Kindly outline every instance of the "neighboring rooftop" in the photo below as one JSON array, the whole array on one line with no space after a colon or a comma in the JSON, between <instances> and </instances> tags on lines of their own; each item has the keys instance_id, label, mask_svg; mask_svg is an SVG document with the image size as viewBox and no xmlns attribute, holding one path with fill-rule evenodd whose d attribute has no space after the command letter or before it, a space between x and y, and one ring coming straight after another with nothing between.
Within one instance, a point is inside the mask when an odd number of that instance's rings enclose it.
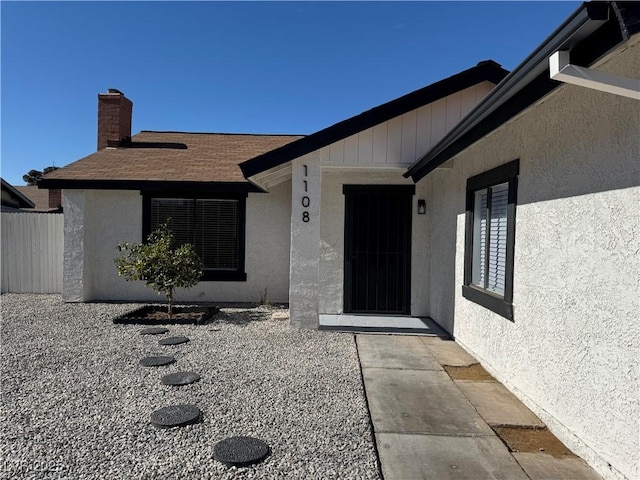
<instances>
[{"instance_id":1,"label":"neighboring rooftop","mask_svg":"<svg viewBox=\"0 0 640 480\"><path fill-rule=\"evenodd\" d=\"M2 196L2 211L10 211L22 209L32 209L36 206L30 199L12 185L3 179L0 179Z\"/></svg>"},{"instance_id":2,"label":"neighboring rooftop","mask_svg":"<svg viewBox=\"0 0 640 480\"><path fill-rule=\"evenodd\" d=\"M65 167L45 175L38 186L46 188L98 188L139 189L142 184L161 182L192 182L196 184L241 184L246 188L250 187L237 164L302 138L297 135L238 134L142 131L120 146L104 148Z\"/></svg>"},{"instance_id":3,"label":"neighboring rooftop","mask_svg":"<svg viewBox=\"0 0 640 480\"><path fill-rule=\"evenodd\" d=\"M25 186L19 186L13 187L25 196L35 204L33 211L36 212L55 212L60 210L60 204L56 207L50 207L50 191L46 189L40 189L34 185L29 185Z\"/></svg>"}]
</instances>

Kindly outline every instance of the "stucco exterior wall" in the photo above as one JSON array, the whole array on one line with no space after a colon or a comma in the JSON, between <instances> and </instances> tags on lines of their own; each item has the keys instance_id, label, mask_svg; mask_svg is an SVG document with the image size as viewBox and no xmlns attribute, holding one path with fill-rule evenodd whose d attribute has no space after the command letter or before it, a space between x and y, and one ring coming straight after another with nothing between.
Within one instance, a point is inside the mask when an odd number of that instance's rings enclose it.
<instances>
[{"instance_id":1,"label":"stucco exterior wall","mask_svg":"<svg viewBox=\"0 0 640 480\"><path fill-rule=\"evenodd\" d=\"M107 190L66 191L65 216L65 243L73 247L65 249L65 301L110 300L158 301L163 300L141 282L127 282L117 274L113 260L118 254L115 247L123 241L138 242L142 241L142 197L138 191L111 191ZM291 205L289 184L284 184L273 188L269 194L251 194L247 197L245 260L246 282L201 282L191 290L179 290L176 297L178 301L235 302L257 302L266 288L269 301L275 302L288 302L289 270L290 214Z\"/></svg>"},{"instance_id":2,"label":"stucco exterior wall","mask_svg":"<svg viewBox=\"0 0 640 480\"><path fill-rule=\"evenodd\" d=\"M85 234L85 200L86 192L82 190L70 190L65 193L63 201L64 217L64 239L63 274L63 300L69 302L80 302L86 300L85 289L89 291L92 287L85 280L85 244L84 240Z\"/></svg>"},{"instance_id":3,"label":"stucco exterior wall","mask_svg":"<svg viewBox=\"0 0 640 480\"><path fill-rule=\"evenodd\" d=\"M640 355L640 291L638 282L640 241L640 109L637 101L567 84L451 160L453 168L437 170L419 182L427 184L431 255L430 314L440 323L493 374L539 415L559 438L607 478L640 478L640 407L637 394L640 390L638 359ZM465 191L467 178L519 157L520 173L518 180L514 273L514 323L462 297L464 262ZM637 39L631 48L613 53L594 68L619 75L638 78L640 59Z\"/></svg>"},{"instance_id":4,"label":"stucco exterior wall","mask_svg":"<svg viewBox=\"0 0 640 480\"><path fill-rule=\"evenodd\" d=\"M290 224L291 233L290 274L290 318L291 326L295 328L318 328L318 296L319 292L318 277L320 224L321 206L320 198L322 179L317 151L295 160L292 165L292 179L291 190L292 212ZM306 197L309 202L303 201Z\"/></svg>"}]
</instances>

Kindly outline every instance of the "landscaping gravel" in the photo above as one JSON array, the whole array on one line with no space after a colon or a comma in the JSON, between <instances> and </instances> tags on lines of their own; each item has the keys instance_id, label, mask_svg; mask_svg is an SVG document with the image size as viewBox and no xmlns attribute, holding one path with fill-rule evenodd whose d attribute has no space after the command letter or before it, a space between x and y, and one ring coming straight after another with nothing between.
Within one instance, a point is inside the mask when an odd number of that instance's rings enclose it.
<instances>
[{"instance_id":1,"label":"landscaping gravel","mask_svg":"<svg viewBox=\"0 0 640 480\"><path fill-rule=\"evenodd\" d=\"M191 342L175 346L159 346L157 337L140 335L141 326L111 323L113 318L140 306L133 304L64 304L59 295L4 294L1 298L1 335L0 478L145 479L186 478L191 479L276 478L369 479L380 478L353 335L290 329L288 320L271 320L271 308L223 308L212 323L200 326L186 325L171 326L171 334L188 336ZM215 443L233 436L251 436L266 441L272 452L263 463L244 468L228 467L212 458ZM184 427L166 430L151 426L149 416L161 407L192 403L202 411L202 422ZM194 384L178 387L162 385L161 376L182 371L196 371L202 378ZM164 367L146 368L139 365L140 358L151 355L174 355L176 363Z\"/></svg>"}]
</instances>

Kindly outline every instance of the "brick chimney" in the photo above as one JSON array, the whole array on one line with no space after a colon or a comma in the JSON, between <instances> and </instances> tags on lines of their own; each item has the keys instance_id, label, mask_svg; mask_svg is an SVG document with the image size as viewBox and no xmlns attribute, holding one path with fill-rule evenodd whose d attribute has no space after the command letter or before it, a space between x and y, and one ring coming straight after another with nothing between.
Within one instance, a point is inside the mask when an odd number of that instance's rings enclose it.
<instances>
[{"instance_id":1,"label":"brick chimney","mask_svg":"<svg viewBox=\"0 0 640 480\"><path fill-rule=\"evenodd\" d=\"M49 189L48 194L49 192L49 205L48 203L49 208L53 209L54 208L60 208L62 205L62 193L61 189Z\"/></svg>"},{"instance_id":2,"label":"brick chimney","mask_svg":"<svg viewBox=\"0 0 640 480\"><path fill-rule=\"evenodd\" d=\"M119 90L110 88L107 93L98 94L98 130L97 149L100 150L106 147L111 142L125 142L131 139L132 102L123 95Z\"/></svg>"}]
</instances>

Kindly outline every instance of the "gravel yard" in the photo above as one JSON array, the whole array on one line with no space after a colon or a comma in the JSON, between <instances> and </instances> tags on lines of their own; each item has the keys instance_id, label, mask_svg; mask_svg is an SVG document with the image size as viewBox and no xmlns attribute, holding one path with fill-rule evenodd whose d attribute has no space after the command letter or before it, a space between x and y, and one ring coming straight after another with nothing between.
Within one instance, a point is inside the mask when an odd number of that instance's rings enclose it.
<instances>
[{"instance_id":1,"label":"gravel yard","mask_svg":"<svg viewBox=\"0 0 640 480\"><path fill-rule=\"evenodd\" d=\"M214 322L203 326L169 326L170 333L160 336L140 336L141 325L114 325L111 319L140 306L132 304L64 304L59 295L4 294L1 298L1 368L2 402L0 412L0 477L5 478L139 478L158 479L305 478L379 478L378 468L353 335L291 330L287 320L272 320L269 308L223 308ZM267 442L273 451L263 464L241 469L226 466L212 459L214 443L232 435L252 435ZM185 403L195 404L203 413L202 423L166 431L149 425L150 414L161 407ZM179 371L194 371L203 377L198 383L180 387L162 386L160 376ZM139 359L152 354L173 355L177 362L167 367L140 367ZM158 346L158 339L175 335L188 336L191 342L176 346Z\"/></svg>"}]
</instances>

